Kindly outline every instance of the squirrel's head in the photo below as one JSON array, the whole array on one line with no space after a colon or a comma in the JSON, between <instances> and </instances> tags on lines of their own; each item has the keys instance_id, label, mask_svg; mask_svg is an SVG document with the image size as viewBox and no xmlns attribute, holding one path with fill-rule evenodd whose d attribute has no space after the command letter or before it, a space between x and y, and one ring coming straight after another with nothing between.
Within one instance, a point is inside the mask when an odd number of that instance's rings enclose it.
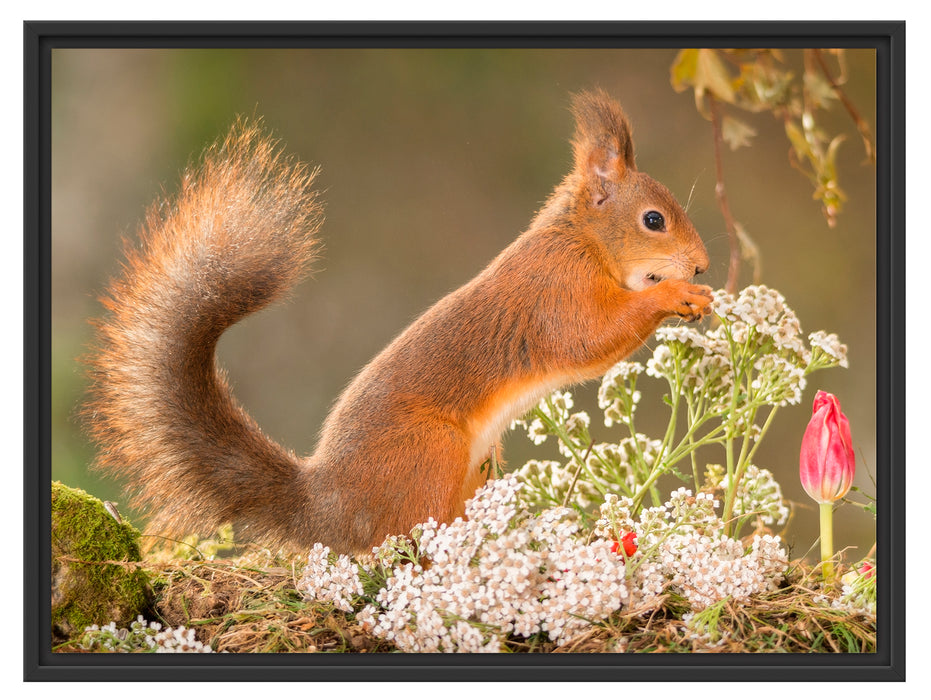
<instances>
[{"instance_id":1,"label":"squirrel's head","mask_svg":"<svg viewBox=\"0 0 931 700\"><path fill-rule=\"evenodd\" d=\"M630 126L620 106L602 91L574 95L573 108L576 120L576 131L573 143L575 164L571 179L574 184L577 215L585 219L585 230L593 232L606 255L606 262L613 276L626 288L642 290L666 278L688 279L707 270L709 260L705 246L685 212L666 187L636 168Z\"/></svg>"}]
</instances>

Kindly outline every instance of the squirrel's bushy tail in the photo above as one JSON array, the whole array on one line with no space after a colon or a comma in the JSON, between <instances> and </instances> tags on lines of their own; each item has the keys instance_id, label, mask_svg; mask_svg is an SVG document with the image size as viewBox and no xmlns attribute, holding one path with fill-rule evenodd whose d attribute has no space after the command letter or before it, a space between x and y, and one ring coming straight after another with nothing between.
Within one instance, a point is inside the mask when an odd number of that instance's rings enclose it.
<instances>
[{"instance_id":1,"label":"squirrel's bushy tail","mask_svg":"<svg viewBox=\"0 0 931 700\"><path fill-rule=\"evenodd\" d=\"M111 283L102 301L109 315L96 322L96 339L88 361L91 378L90 397L82 412L89 431L99 449L98 466L124 479L133 495L132 505L150 512L152 534L177 535L207 530L234 519L248 524L247 536L282 542L292 538L285 514L294 514L296 527L307 502L298 458L266 437L231 395L227 382L215 362L215 346L224 329L285 294L307 271L317 249L316 233L322 222L322 208L312 187L316 172L284 157L275 142L265 135L260 124L239 120L226 139L208 149L199 165L185 173L179 194L150 208L137 246L127 246L123 275Z\"/></svg>"}]
</instances>

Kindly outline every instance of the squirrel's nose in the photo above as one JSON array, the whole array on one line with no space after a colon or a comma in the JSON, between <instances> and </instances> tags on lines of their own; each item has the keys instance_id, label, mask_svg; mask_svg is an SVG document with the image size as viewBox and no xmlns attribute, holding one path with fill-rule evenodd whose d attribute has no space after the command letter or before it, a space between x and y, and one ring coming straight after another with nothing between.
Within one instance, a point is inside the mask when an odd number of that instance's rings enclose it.
<instances>
[{"instance_id":1,"label":"squirrel's nose","mask_svg":"<svg viewBox=\"0 0 931 700\"><path fill-rule=\"evenodd\" d=\"M695 269L695 275L699 275L704 273L707 269L707 265L704 265L700 266L696 266Z\"/></svg>"}]
</instances>

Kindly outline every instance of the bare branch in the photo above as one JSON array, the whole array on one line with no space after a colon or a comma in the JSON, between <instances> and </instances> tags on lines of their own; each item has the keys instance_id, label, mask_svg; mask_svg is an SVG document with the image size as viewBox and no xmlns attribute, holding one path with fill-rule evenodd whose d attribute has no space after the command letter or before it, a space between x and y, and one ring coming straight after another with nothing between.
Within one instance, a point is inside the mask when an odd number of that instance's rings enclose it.
<instances>
[{"instance_id":1,"label":"bare branch","mask_svg":"<svg viewBox=\"0 0 931 700\"><path fill-rule=\"evenodd\" d=\"M731 213L727 198L723 175L722 138L720 109L717 99L709 92L708 97L713 133L716 179L715 192L718 204L725 222L725 226L729 237L730 252L727 282L725 286L726 292L735 293L737 288L741 260L740 245L737 229L737 225Z\"/></svg>"},{"instance_id":2,"label":"bare branch","mask_svg":"<svg viewBox=\"0 0 931 700\"><path fill-rule=\"evenodd\" d=\"M870 163L875 163L876 155L870 128L844 91L831 74L820 49L812 49L813 55L827 80L855 123L864 143L867 158Z\"/></svg>"}]
</instances>

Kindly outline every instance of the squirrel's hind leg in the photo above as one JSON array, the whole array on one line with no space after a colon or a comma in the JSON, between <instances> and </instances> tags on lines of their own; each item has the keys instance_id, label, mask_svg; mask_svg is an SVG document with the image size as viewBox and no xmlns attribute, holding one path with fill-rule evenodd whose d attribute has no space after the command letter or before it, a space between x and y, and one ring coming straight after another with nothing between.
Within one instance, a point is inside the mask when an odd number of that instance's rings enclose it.
<instances>
[{"instance_id":1,"label":"squirrel's hind leg","mask_svg":"<svg viewBox=\"0 0 931 700\"><path fill-rule=\"evenodd\" d=\"M345 465L346 481L365 488L364 495L354 491L352 504L346 504L350 516L347 523L353 550L367 551L381 544L387 535L408 534L413 527L432 518L440 523L447 523L464 514L464 503L487 478L487 470L482 472L481 465L471 466L469 442L461 429L448 421L437 419L421 420L403 435L390 435L390 444L377 445L378 454L368 454L364 460L358 454L351 465ZM372 471L377 477L363 482L361 476L374 466L379 465ZM354 479L352 472L360 472L360 480Z\"/></svg>"}]
</instances>

